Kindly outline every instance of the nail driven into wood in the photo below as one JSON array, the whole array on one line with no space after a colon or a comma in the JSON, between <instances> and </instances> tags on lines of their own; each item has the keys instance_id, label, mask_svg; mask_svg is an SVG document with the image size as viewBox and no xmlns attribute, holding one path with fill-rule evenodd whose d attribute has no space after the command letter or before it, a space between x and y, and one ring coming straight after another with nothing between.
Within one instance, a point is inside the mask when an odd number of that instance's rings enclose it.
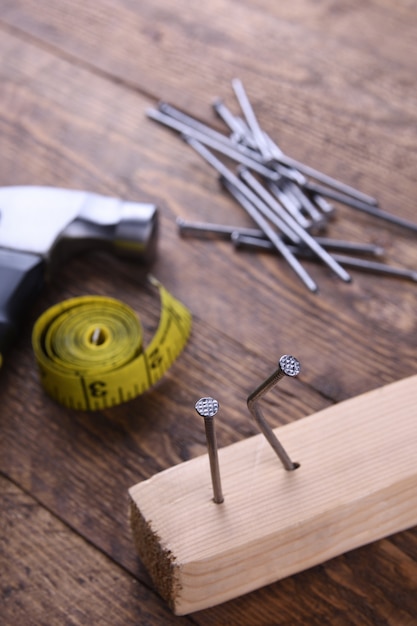
<instances>
[{"instance_id":1,"label":"nail driven into wood","mask_svg":"<svg viewBox=\"0 0 417 626\"><path fill-rule=\"evenodd\" d=\"M216 504L221 504L224 500L221 484L217 443L214 424L214 418L218 411L219 406L218 401L211 397L204 397L196 402L195 407L197 412L204 420L210 468L213 490L213 499Z\"/></svg>"},{"instance_id":2,"label":"nail driven into wood","mask_svg":"<svg viewBox=\"0 0 417 626\"><path fill-rule=\"evenodd\" d=\"M247 401L247 405L250 412L262 432L287 471L293 471L299 467L299 463L293 462L277 438L272 429L266 421L258 405L260 398L280 380L285 376L296 377L300 371L300 363L296 358L290 355L282 355L279 361L278 367L273 374L269 377L248 396Z\"/></svg>"},{"instance_id":3,"label":"nail driven into wood","mask_svg":"<svg viewBox=\"0 0 417 626\"><path fill-rule=\"evenodd\" d=\"M417 401L417 375L327 407L321 411L275 429L301 460L301 468L295 472L286 472L279 467L269 447L262 444L263 437L261 433L221 448L222 473L227 492L224 506L212 505L201 485L206 480L207 458L203 455L160 472L130 488L130 516L135 546L157 589L177 615L191 614L224 602L311 568L359 547L415 526L417 522L417 473L416 464L417 434L415 412Z\"/></svg>"}]
</instances>

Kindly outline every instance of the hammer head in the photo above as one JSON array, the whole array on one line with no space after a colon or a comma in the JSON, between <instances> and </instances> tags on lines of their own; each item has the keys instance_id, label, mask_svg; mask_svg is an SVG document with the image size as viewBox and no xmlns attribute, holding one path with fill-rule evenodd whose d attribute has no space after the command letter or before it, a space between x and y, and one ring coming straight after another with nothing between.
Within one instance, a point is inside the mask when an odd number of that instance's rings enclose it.
<instances>
[{"instance_id":1,"label":"hammer head","mask_svg":"<svg viewBox=\"0 0 417 626\"><path fill-rule=\"evenodd\" d=\"M118 254L135 258L147 264L154 259L156 251L158 216L156 207L151 204L137 204L86 192L44 187L0 187L0 366L2 352L8 348L19 332L20 321L31 302L41 289L45 278L70 255L93 248L106 248Z\"/></svg>"},{"instance_id":2,"label":"hammer head","mask_svg":"<svg viewBox=\"0 0 417 626\"><path fill-rule=\"evenodd\" d=\"M118 199L81 191L36 186L0 187L0 248L20 252L29 253L41 256L50 268L70 255L92 248L107 248L118 254L134 257L147 263L152 261L156 252L157 228L158 216L156 207L151 204L124 202Z\"/></svg>"}]
</instances>

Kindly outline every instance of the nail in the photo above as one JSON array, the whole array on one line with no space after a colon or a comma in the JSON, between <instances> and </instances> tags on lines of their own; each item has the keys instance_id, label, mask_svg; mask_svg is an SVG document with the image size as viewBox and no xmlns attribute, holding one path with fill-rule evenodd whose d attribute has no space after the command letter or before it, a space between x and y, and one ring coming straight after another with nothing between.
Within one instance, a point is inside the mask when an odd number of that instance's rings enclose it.
<instances>
[{"instance_id":1,"label":"nail","mask_svg":"<svg viewBox=\"0 0 417 626\"><path fill-rule=\"evenodd\" d=\"M388 276L408 279L417 282L417 271L405 268L401 268L378 262L334 253L333 258L340 264L350 268ZM275 250L270 241L258 237L248 236L235 231L232 236L232 240L236 248L273 251ZM351 242L338 242L346 245L346 250L350 246L356 246L356 251L353 247L348 251L353 252L365 252L373 254L379 254L379 248L376 246L369 246L358 244ZM289 246L290 251L295 255L317 261L317 257L313 257L310 251L306 248L302 248L293 246Z\"/></svg>"},{"instance_id":2,"label":"nail","mask_svg":"<svg viewBox=\"0 0 417 626\"><path fill-rule=\"evenodd\" d=\"M203 144L244 165L257 172L266 178L274 180L278 179L279 175L276 171L264 166L260 161L253 158L242 151L237 144L233 144L226 136L223 136L219 133L222 139L190 127L189 125L155 109L148 109L147 114L148 117L171 128L184 135L198 141Z\"/></svg>"},{"instance_id":3,"label":"nail","mask_svg":"<svg viewBox=\"0 0 417 626\"><path fill-rule=\"evenodd\" d=\"M239 138L244 139L246 135L245 125L242 120L233 114L224 103L220 98L214 100L212 104L215 111L218 116L226 125L234 136L235 141L239 141Z\"/></svg>"},{"instance_id":4,"label":"nail","mask_svg":"<svg viewBox=\"0 0 417 626\"><path fill-rule=\"evenodd\" d=\"M414 232L417 232L417 223L405 219L382 210L375 206L371 206L363 202L354 199L330 189L327 189L319 185L315 185L314 183L308 183L305 187L308 191L314 194L319 194L337 201L350 207L383 220L408 229Z\"/></svg>"},{"instance_id":5,"label":"nail","mask_svg":"<svg viewBox=\"0 0 417 626\"><path fill-rule=\"evenodd\" d=\"M251 190L203 145L194 139L185 137L185 141L198 152L197 153L219 172L222 181L226 181L226 186L232 194L237 198L241 205L251 217L289 264L310 291L314 292L318 291L317 285L312 279L300 263L296 257L292 254L279 236L271 226L264 216L265 215L276 223L277 217ZM291 230L283 223L289 232L290 236L294 237ZM258 205L255 206L252 201Z\"/></svg>"},{"instance_id":6,"label":"nail","mask_svg":"<svg viewBox=\"0 0 417 626\"><path fill-rule=\"evenodd\" d=\"M292 471L300 467L299 463L293 462L277 438L271 427L267 423L258 405L259 399L279 381L284 376L296 377L300 371L300 363L295 357L288 355L282 355L279 361L278 367L274 373L270 376L248 396L247 401L248 408L262 432L279 458L284 467L287 471Z\"/></svg>"},{"instance_id":7,"label":"nail","mask_svg":"<svg viewBox=\"0 0 417 626\"><path fill-rule=\"evenodd\" d=\"M256 208L244 194L240 193L239 189L226 180L222 182L231 194L247 212L258 225L266 237L268 237L268 242L274 249L278 251L310 291L314 293L318 291L317 285L290 249L290 247L285 244L281 238L257 210ZM237 234L236 231L232 235L232 242Z\"/></svg>"},{"instance_id":8,"label":"nail","mask_svg":"<svg viewBox=\"0 0 417 626\"><path fill-rule=\"evenodd\" d=\"M158 105L158 110L164 114L169 116L181 123L187 125L187 127L203 133L217 141L227 144L229 140L225 135L206 124L199 121L195 118L185 113L165 102L160 102Z\"/></svg>"},{"instance_id":9,"label":"nail","mask_svg":"<svg viewBox=\"0 0 417 626\"><path fill-rule=\"evenodd\" d=\"M282 234L289 241L297 245L301 243L300 238L288 225L276 211L270 206L269 206L246 185L246 184L236 177L236 181L229 180L221 176L221 182L258 225L260 226L259 215L261 215L262 224L261 228L265 234L268 230L268 238L271 233L279 236L275 230L267 225L263 217L269 220Z\"/></svg>"},{"instance_id":10,"label":"nail","mask_svg":"<svg viewBox=\"0 0 417 626\"><path fill-rule=\"evenodd\" d=\"M237 230L242 234L254 237L264 237L264 233L259 229L239 227L211 223L187 221L182 218L177 218L176 222L181 236L194 236L202 238L212 238L230 240L232 236Z\"/></svg>"},{"instance_id":11,"label":"nail","mask_svg":"<svg viewBox=\"0 0 417 626\"><path fill-rule=\"evenodd\" d=\"M232 86L247 123L252 133L253 138L255 141L258 149L262 156L267 162L271 160L272 156L268 143L255 115L242 83L239 79L234 79L232 82Z\"/></svg>"},{"instance_id":12,"label":"nail","mask_svg":"<svg viewBox=\"0 0 417 626\"><path fill-rule=\"evenodd\" d=\"M334 239L326 237L315 237L316 241L321 245L328 250L346 253L361 254L368 254L380 257L384 255L384 249L380 246L372 244L341 240Z\"/></svg>"},{"instance_id":13,"label":"nail","mask_svg":"<svg viewBox=\"0 0 417 626\"><path fill-rule=\"evenodd\" d=\"M376 205L378 204L376 199L359 191L352 187L327 175L284 154L276 144L274 149L273 142L267 137L260 127L242 83L239 79L232 80L232 86L257 146L263 158L267 161L274 159L280 163L305 175L313 178L345 194L353 197L367 204Z\"/></svg>"},{"instance_id":14,"label":"nail","mask_svg":"<svg viewBox=\"0 0 417 626\"><path fill-rule=\"evenodd\" d=\"M337 239L331 239L327 237L315 237L316 241L327 250L332 250L344 253L353 254L371 254L375 256L383 256L385 250L379 246L365 243L357 243L354 241L345 241ZM237 248L257 248L260 250L274 250L274 248L268 240L262 235L262 231L254 229L245 229L235 228L231 237ZM288 245L289 248L293 254L298 255L304 258L310 258L317 261L319 259L313 255L307 246L294 246ZM332 257L340 263L353 258L344 256L335 253Z\"/></svg>"},{"instance_id":15,"label":"nail","mask_svg":"<svg viewBox=\"0 0 417 626\"><path fill-rule=\"evenodd\" d=\"M417 282L417 271L393 266L386 264L368 260L349 257L347 256L337 255L340 263L348 267L379 274L395 277L408 279Z\"/></svg>"},{"instance_id":16,"label":"nail","mask_svg":"<svg viewBox=\"0 0 417 626\"><path fill-rule=\"evenodd\" d=\"M153 109L147 109L147 115L148 117L175 130L183 135L193 138L237 162L242 164L261 175L266 179L277 180L283 176L287 177L291 180L298 182L299 173L295 173L286 166L275 164L273 168L264 165L264 161L258 151L251 149L240 143L236 143L228 137L206 125L183 113L177 110L172 106L165 103L160 103L162 109L169 110L171 114L167 114L161 110ZM191 119L191 124L187 121Z\"/></svg>"},{"instance_id":17,"label":"nail","mask_svg":"<svg viewBox=\"0 0 417 626\"><path fill-rule=\"evenodd\" d=\"M288 185L290 189L304 210L310 217L313 221L314 224L322 228L326 225L327 221L323 213L321 213L304 192L303 189L291 182Z\"/></svg>"},{"instance_id":18,"label":"nail","mask_svg":"<svg viewBox=\"0 0 417 626\"><path fill-rule=\"evenodd\" d=\"M311 220L306 219L302 213L300 203L291 191L290 186L285 183L280 187L272 181L268 181L268 187L272 194L298 223L302 228L309 229L312 225Z\"/></svg>"},{"instance_id":19,"label":"nail","mask_svg":"<svg viewBox=\"0 0 417 626\"><path fill-rule=\"evenodd\" d=\"M232 236L232 241L236 249L247 249L257 251L264 251L275 252L275 248L268 239L258 237L243 235L239 231L235 231ZM298 247L290 245L289 248L292 254L295 254L299 249Z\"/></svg>"},{"instance_id":20,"label":"nail","mask_svg":"<svg viewBox=\"0 0 417 626\"><path fill-rule=\"evenodd\" d=\"M235 131L232 140L237 141L254 150L258 151L262 162L267 162L270 168L276 171L280 177L287 179L298 185L303 185L307 183L306 177L296 169L288 166L279 162L280 157L286 157L278 146L260 127L255 131L246 124L244 120L236 117L231 120L232 114L228 111L226 112L221 109L222 112L228 115L229 123L234 125ZM251 108L250 103L246 104ZM263 147L261 150L260 141ZM254 121L257 125L256 117Z\"/></svg>"},{"instance_id":21,"label":"nail","mask_svg":"<svg viewBox=\"0 0 417 626\"><path fill-rule=\"evenodd\" d=\"M254 206L255 210L251 216L257 224L261 220L264 225L267 224L265 217L273 222L289 239L295 243L299 243L299 237L295 235L291 228L270 209L250 189L209 150L202 143L189 136L183 136L184 140L204 159L215 169L219 172L221 179L226 180L239 190L241 194L247 198ZM267 226L268 230L273 232L273 229ZM259 227L264 230L262 226Z\"/></svg>"},{"instance_id":22,"label":"nail","mask_svg":"<svg viewBox=\"0 0 417 626\"><path fill-rule=\"evenodd\" d=\"M190 221L178 217L176 221L180 235L185 237L189 236L193 236L204 239L214 238L234 241L238 245L235 247L254 247L257 245L262 249L269 248L274 251L274 247L269 240L265 240L265 233L259 229L213 223ZM384 249L380 246L372 244L341 240L325 237L315 237L315 239L321 246L330 251L335 251L352 254L368 254L380 257L384 255ZM307 249L302 246L290 248L296 253L300 253Z\"/></svg>"},{"instance_id":23,"label":"nail","mask_svg":"<svg viewBox=\"0 0 417 626\"><path fill-rule=\"evenodd\" d=\"M254 160L262 165L262 162L254 144L252 146L236 145L232 138L214 129L210 126L179 110L167 103L161 102L158 106L159 112L186 126L187 129L201 133L217 142L221 143L227 148L237 150L242 155ZM238 132L243 134L249 132L244 121L239 118L233 118L235 128L240 130ZM223 107L214 102L215 110L220 106L220 111L223 112ZM150 110L151 116L155 114L155 111ZM232 124L232 120L228 118L228 121ZM231 119L233 116L229 113ZM186 130L182 131L186 134Z\"/></svg>"},{"instance_id":24,"label":"nail","mask_svg":"<svg viewBox=\"0 0 417 626\"><path fill-rule=\"evenodd\" d=\"M242 179L261 197L264 202L272 202L276 203L276 208L279 212L280 216L285 222L312 251L341 279L346 282L350 282L351 278L348 273L320 244L296 222L293 217L286 212L283 208L279 206L275 199L265 188L248 170L241 167L239 170L239 174Z\"/></svg>"},{"instance_id":25,"label":"nail","mask_svg":"<svg viewBox=\"0 0 417 626\"><path fill-rule=\"evenodd\" d=\"M342 196L357 200L361 203L375 207L379 204L376 199L315 169L285 155L273 140L260 128L255 116L252 122L258 126L258 132L254 138L261 156L254 151L240 143L236 143L212 128L166 103L160 103L160 111L153 109L147 111L148 117L173 128L182 133L187 133L200 141L204 142L211 147L222 152L227 156L253 169L267 178L274 180L277 174L284 176L312 191L315 185L306 181L305 176L308 176L330 187L326 195L326 186L319 192L319 185L316 192L326 197L331 197L330 192L334 190ZM265 167L263 163L265 159L274 161L273 167ZM236 78L236 84L241 85L243 92L243 98L247 97L240 82ZM161 111L169 111L169 115ZM252 134L254 129L250 127ZM259 146L263 146L261 151Z\"/></svg>"},{"instance_id":26,"label":"nail","mask_svg":"<svg viewBox=\"0 0 417 626\"><path fill-rule=\"evenodd\" d=\"M316 194L312 196L315 203L322 212L329 218L333 217L335 214L335 207L331 204L324 198L321 196L317 194Z\"/></svg>"},{"instance_id":27,"label":"nail","mask_svg":"<svg viewBox=\"0 0 417 626\"><path fill-rule=\"evenodd\" d=\"M274 157L282 164L297 170L303 174L312 178L337 191L346 196L349 196L365 204L375 206L375 208L378 204L377 200L373 197L363 193L350 186L327 175L284 154L279 157ZM318 191L321 195L325 195L324 190L325 189L320 186L321 191ZM311 183L307 183L308 187Z\"/></svg>"},{"instance_id":28,"label":"nail","mask_svg":"<svg viewBox=\"0 0 417 626\"><path fill-rule=\"evenodd\" d=\"M268 251L275 252L274 248L271 244L271 242L264 237L262 238L257 236L242 234L238 231L235 231L232 236L232 240L237 248L258 250L261 251ZM302 246L297 246L289 245L289 248L294 255L307 259L315 261L319 260L308 247ZM341 259L345 262L354 257L348 257L335 254L337 255L333 255L335 259ZM357 252L360 250L352 250L351 248L350 252ZM350 242L339 242L341 243L345 243L349 246ZM337 249L342 249L341 247Z\"/></svg>"},{"instance_id":29,"label":"nail","mask_svg":"<svg viewBox=\"0 0 417 626\"><path fill-rule=\"evenodd\" d=\"M205 429L208 451L213 492L213 499L215 503L219 504L224 501L221 484L216 435L214 425L214 418L218 411L219 406L218 401L210 397L204 397L196 402L195 407L196 410L199 415L204 418Z\"/></svg>"},{"instance_id":30,"label":"nail","mask_svg":"<svg viewBox=\"0 0 417 626\"><path fill-rule=\"evenodd\" d=\"M271 155L271 161L270 166L272 167L284 177L300 186L304 186L308 182L306 177L297 169L281 162L287 158L279 147L271 138L267 133L264 133Z\"/></svg>"},{"instance_id":31,"label":"nail","mask_svg":"<svg viewBox=\"0 0 417 626\"><path fill-rule=\"evenodd\" d=\"M222 100L218 98L213 103L213 107L215 111L232 133L230 139L239 144L243 144L251 149L259 150L258 145L251 131L246 122L239 117L234 115L226 106ZM272 162L270 165L280 173L280 175L284 176L298 184L302 185L307 182L306 177L293 168L289 168L285 166ZM267 133L262 132L264 138L269 151L269 155L272 160L276 157L282 156L283 152Z\"/></svg>"}]
</instances>

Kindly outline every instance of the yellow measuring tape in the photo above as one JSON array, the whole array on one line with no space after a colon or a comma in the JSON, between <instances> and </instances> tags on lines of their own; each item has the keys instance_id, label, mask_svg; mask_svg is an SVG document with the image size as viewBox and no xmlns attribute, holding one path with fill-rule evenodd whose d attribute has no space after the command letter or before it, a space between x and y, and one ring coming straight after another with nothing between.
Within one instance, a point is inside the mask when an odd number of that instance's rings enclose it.
<instances>
[{"instance_id":1,"label":"yellow measuring tape","mask_svg":"<svg viewBox=\"0 0 417 626\"><path fill-rule=\"evenodd\" d=\"M185 346L191 330L191 315L188 309L176 299L152 276L151 283L158 287L161 303L161 313L158 328L148 347L144 350L142 344L142 330L139 318L130 307L115 299L98 296L84 296L67 300L46 310L34 325L32 343L41 376L41 381L46 392L60 403L74 409L97 410L114 406L142 394L157 382L169 368Z\"/></svg>"}]
</instances>

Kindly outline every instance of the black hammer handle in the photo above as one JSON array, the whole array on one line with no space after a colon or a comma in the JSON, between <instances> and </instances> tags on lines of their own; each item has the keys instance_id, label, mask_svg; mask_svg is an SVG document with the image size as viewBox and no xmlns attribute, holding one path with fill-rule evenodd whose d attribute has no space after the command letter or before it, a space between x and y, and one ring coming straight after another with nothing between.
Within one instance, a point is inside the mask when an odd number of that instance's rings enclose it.
<instances>
[{"instance_id":1,"label":"black hammer handle","mask_svg":"<svg viewBox=\"0 0 417 626\"><path fill-rule=\"evenodd\" d=\"M42 288L44 280L44 260L37 255L0 249L0 366L4 352L12 344L18 333L21 320L30 305Z\"/></svg>"}]
</instances>

